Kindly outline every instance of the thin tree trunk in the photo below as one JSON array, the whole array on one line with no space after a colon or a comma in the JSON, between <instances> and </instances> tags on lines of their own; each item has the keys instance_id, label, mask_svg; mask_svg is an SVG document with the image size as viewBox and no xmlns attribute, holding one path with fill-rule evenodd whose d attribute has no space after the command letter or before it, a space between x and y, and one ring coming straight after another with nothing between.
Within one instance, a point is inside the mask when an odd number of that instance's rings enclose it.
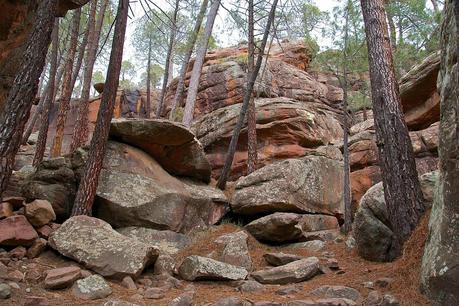
<instances>
[{"instance_id":1,"label":"thin tree trunk","mask_svg":"<svg viewBox=\"0 0 459 306\"><path fill-rule=\"evenodd\" d=\"M91 86L92 76L96 59L100 35L107 6L109 0L102 0L100 10L96 21L96 15L97 1L94 1L94 6L91 8L90 15L88 22L88 30L89 34L88 39L88 43L85 58L85 64L82 90L78 109L78 113L73 132L71 146L71 152L84 145L88 141L89 133L89 102Z\"/></svg>"},{"instance_id":2,"label":"thin tree trunk","mask_svg":"<svg viewBox=\"0 0 459 306\"><path fill-rule=\"evenodd\" d=\"M389 27L390 39L393 51L394 53L397 48L397 40L396 27L393 19L393 15L391 14L389 10L386 10L387 19ZM387 7L390 5L390 1L385 0L387 1L385 3Z\"/></svg>"},{"instance_id":3,"label":"thin tree trunk","mask_svg":"<svg viewBox=\"0 0 459 306\"><path fill-rule=\"evenodd\" d=\"M84 173L79 186L72 212L72 216L79 215L91 215L93 202L96 192L106 150L108 136L111 122L113 115L116 96L119 83L119 78L121 67L129 6L129 0L120 0L119 3L114 33L112 47L105 86L100 108L97 119L94 135L92 139Z\"/></svg>"},{"instance_id":4,"label":"thin tree trunk","mask_svg":"<svg viewBox=\"0 0 459 306\"><path fill-rule=\"evenodd\" d=\"M81 9L77 9L74 13L72 20L70 44L65 65L62 89L62 95L60 100L57 120L55 137L53 143L50 153L51 157L56 157L61 155L66 118L70 107L70 102L73 89L72 84L72 75L74 60L76 52L79 33L79 29L81 13Z\"/></svg>"},{"instance_id":5,"label":"thin tree trunk","mask_svg":"<svg viewBox=\"0 0 459 306\"><path fill-rule=\"evenodd\" d=\"M278 0L274 0L270 11L267 23L257 58L257 61L251 76L250 82L247 84L247 88L245 92L243 102L237 123L233 133L226 157L225 163L218 181L217 186L219 189L224 190L226 186L227 179L230 172L235 153L240 132L244 123L249 103L252 96L253 89L257 76L262 64L264 52L267 42L271 26L273 22L275 17L275 13Z\"/></svg>"},{"instance_id":6,"label":"thin tree trunk","mask_svg":"<svg viewBox=\"0 0 459 306\"><path fill-rule=\"evenodd\" d=\"M436 14L440 12L440 11L437 0L431 0L432 6L433 4L434 11Z\"/></svg>"},{"instance_id":7,"label":"thin tree trunk","mask_svg":"<svg viewBox=\"0 0 459 306\"><path fill-rule=\"evenodd\" d=\"M146 112L146 118L150 118L151 112L151 63L152 43L152 39L150 35L149 40L149 47L148 51L147 68L147 89L146 108L145 106Z\"/></svg>"},{"instance_id":8,"label":"thin tree trunk","mask_svg":"<svg viewBox=\"0 0 459 306\"><path fill-rule=\"evenodd\" d=\"M361 3L365 26L369 58L370 75L377 146L379 153L379 160L382 173L384 192L391 228L395 236L393 248L396 255L401 255L403 245L417 225L425 210L422 194L417 172L412 145L402 110L398 85L395 74L391 49L389 41L383 0L375 0L371 1L361 0Z\"/></svg>"},{"instance_id":9,"label":"thin tree trunk","mask_svg":"<svg viewBox=\"0 0 459 306\"><path fill-rule=\"evenodd\" d=\"M177 18L179 7L180 0L176 0L175 7L173 14L168 50L165 65L165 70L163 80L162 88L156 111L156 117L160 118L163 110L164 99L169 79L169 74L173 73L170 70L174 43L177 30Z\"/></svg>"},{"instance_id":10,"label":"thin tree trunk","mask_svg":"<svg viewBox=\"0 0 459 306\"><path fill-rule=\"evenodd\" d=\"M51 58L50 75L48 83L46 95L44 99L41 120L34 158L33 161L33 165L37 166L43 159L46 148L47 136L49 125L49 116L52 104L53 104L55 96L56 83L56 79L58 60L59 32L59 20L57 17L56 19L52 36L52 49Z\"/></svg>"},{"instance_id":11,"label":"thin tree trunk","mask_svg":"<svg viewBox=\"0 0 459 306\"><path fill-rule=\"evenodd\" d=\"M191 57L195 46L199 31L201 27L207 8L208 4L208 0L203 0L200 9L199 13L196 20L195 26L192 33L189 37L187 43L187 49L181 69L178 82L177 87L172 104L172 107L169 118L172 122L176 120L176 110L179 105L181 105L183 99L185 84L186 75Z\"/></svg>"},{"instance_id":12,"label":"thin tree trunk","mask_svg":"<svg viewBox=\"0 0 459 306\"><path fill-rule=\"evenodd\" d=\"M174 60L174 54L172 53L170 58L169 61L168 73L167 86L171 83L174 77L174 73L173 75L174 69L174 63L173 58ZM172 48L173 51L175 47L175 41L174 44Z\"/></svg>"},{"instance_id":13,"label":"thin tree trunk","mask_svg":"<svg viewBox=\"0 0 459 306\"><path fill-rule=\"evenodd\" d=\"M35 23L28 38L23 50L23 59L20 65L12 87L5 102L3 111L0 115L0 197L6 189L13 169L15 158L20 146L25 125L29 116L32 105L38 89L39 78L43 70L49 45L51 38L57 5L58 0L44 0L39 2Z\"/></svg>"},{"instance_id":14,"label":"thin tree trunk","mask_svg":"<svg viewBox=\"0 0 459 306\"><path fill-rule=\"evenodd\" d=\"M26 145L30 136L31 135L36 124L36 123L40 117L42 112L44 101L46 98L47 93L45 93L43 97L40 100L34 113L32 117L29 121L30 121L26 128L22 138L21 145Z\"/></svg>"},{"instance_id":15,"label":"thin tree trunk","mask_svg":"<svg viewBox=\"0 0 459 306\"><path fill-rule=\"evenodd\" d=\"M193 119L194 114L194 110L199 86L199 81L207 50L209 40L211 36L214 23L220 4L221 0L214 0L211 5L210 10L208 14L204 32L204 36L201 44L196 52L196 56L191 75L187 95L183 119L182 123L187 127L190 127Z\"/></svg>"},{"instance_id":16,"label":"thin tree trunk","mask_svg":"<svg viewBox=\"0 0 459 306\"><path fill-rule=\"evenodd\" d=\"M351 231L352 221L351 193L350 190L350 177L349 156L348 137L349 133L348 110L348 79L347 75L348 71L348 39L349 35L348 30L349 24L349 20L350 0L348 0L346 8L344 35L343 64L343 109L344 113L343 120L344 131L343 144L343 163L344 169L343 188L344 194L343 198L344 202L344 224L343 229L345 234L347 234Z\"/></svg>"},{"instance_id":17,"label":"thin tree trunk","mask_svg":"<svg viewBox=\"0 0 459 306\"><path fill-rule=\"evenodd\" d=\"M247 134L248 140L248 151L247 170L247 174L249 174L256 170L257 164L257 144L256 121L256 111L255 100L253 94L250 99L248 110L247 121L248 130ZM254 37L254 5L253 0L249 0L248 7L248 66L247 83L249 83L254 69L255 46Z\"/></svg>"}]
</instances>

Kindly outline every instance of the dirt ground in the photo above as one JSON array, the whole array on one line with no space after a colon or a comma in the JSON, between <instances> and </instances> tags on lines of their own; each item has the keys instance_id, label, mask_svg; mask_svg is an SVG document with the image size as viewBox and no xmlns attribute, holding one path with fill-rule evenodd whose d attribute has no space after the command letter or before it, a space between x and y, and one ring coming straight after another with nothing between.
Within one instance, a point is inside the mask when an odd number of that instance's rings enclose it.
<instances>
[{"instance_id":1,"label":"dirt ground","mask_svg":"<svg viewBox=\"0 0 459 306\"><path fill-rule=\"evenodd\" d=\"M322 285L345 285L359 290L363 298L367 296L370 290L363 287L362 282L374 281L383 277L388 277L394 280L388 288L378 289L382 294L389 293L397 297L402 305L434 305L425 298L418 290L418 284L420 263L427 230L427 218L425 218L406 245L403 257L392 263L376 263L363 260L353 251L349 251L344 242L339 243L331 242L322 250L317 253L313 253L303 249L290 249L283 247L268 246L258 242L253 238L249 237L249 249L253 262L254 270L258 270L267 266L262 256L267 252L279 251L306 256L317 256L322 260L326 259L321 255L325 252L333 253L338 262L343 274L337 274L333 272L319 275L308 281L298 284L302 289L299 293L283 296L276 294L277 289L289 286L266 285L263 290L253 293L241 293L237 291L234 283L228 282L193 282L196 293L194 299L194 305L209 305L224 297L237 296L242 297L250 301L271 301L284 302L306 298L309 292ZM181 289L168 290L165 297L160 300L139 299L135 297L137 290L128 290L115 281L110 281L113 291L112 295L105 299L93 301L84 301L74 298L71 289L51 291L45 290L42 286L42 279L20 283L21 289L13 289L12 298L5 301L0 301L0 305L23 305L27 295L46 297L52 306L95 305L100 305L109 300L124 300L140 305L166 305L172 300L184 292L183 288L191 283L183 282ZM212 243L216 238L224 234L240 230L237 226L230 224L217 226L196 235L194 244L177 255L179 261L189 255L207 255L213 251L218 250L218 245ZM37 270L43 271L56 267L67 266L74 263L67 260L51 251L47 251L40 257L31 261L17 262L27 274L26 265L32 263L36 264ZM145 276L153 277L152 271L146 271ZM26 288L30 288L30 293L26 293Z\"/></svg>"}]
</instances>

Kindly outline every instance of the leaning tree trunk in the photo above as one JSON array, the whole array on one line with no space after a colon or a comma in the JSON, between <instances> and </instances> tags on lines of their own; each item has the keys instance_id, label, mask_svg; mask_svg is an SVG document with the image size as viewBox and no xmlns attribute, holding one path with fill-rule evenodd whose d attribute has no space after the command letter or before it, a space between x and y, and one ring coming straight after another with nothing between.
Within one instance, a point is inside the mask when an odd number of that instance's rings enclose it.
<instances>
[{"instance_id":1,"label":"leaning tree trunk","mask_svg":"<svg viewBox=\"0 0 459 306\"><path fill-rule=\"evenodd\" d=\"M146 118L150 118L151 116L151 63L152 43L152 39L150 35L149 40L148 54L147 65L147 85L146 83L147 93L146 104L145 108L146 112Z\"/></svg>"},{"instance_id":2,"label":"leaning tree trunk","mask_svg":"<svg viewBox=\"0 0 459 306\"><path fill-rule=\"evenodd\" d=\"M169 74L172 74L171 67L171 63L173 56L173 48L175 40L177 29L177 18L179 7L180 0L176 0L174 12L173 13L171 29L167 54L165 65L165 70L163 80L162 88L156 111L156 117L160 118L163 110L164 99L166 92L169 79Z\"/></svg>"},{"instance_id":3,"label":"leaning tree trunk","mask_svg":"<svg viewBox=\"0 0 459 306\"><path fill-rule=\"evenodd\" d=\"M169 118L172 122L176 120L176 110L178 106L182 103L184 92L186 75L191 57L195 46L199 31L201 27L207 8L208 4L208 0L203 0L196 21L193 31L189 37L187 43L187 50L181 68L176 91L175 93Z\"/></svg>"},{"instance_id":4,"label":"leaning tree trunk","mask_svg":"<svg viewBox=\"0 0 459 306\"><path fill-rule=\"evenodd\" d=\"M0 197L6 189L13 169L15 158L20 146L25 125L29 116L33 101L37 93L39 80L41 74L43 70L47 53L51 38L58 0L44 0L39 2L36 20L33 28L24 47L23 59L20 65L12 87L5 102L3 111L0 115Z\"/></svg>"},{"instance_id":5,"label":"leaning tree trunk","mask_svg":"<svg viewBox=\"0 0 459 306\"><path fill-rule=\"evenodd\" d=\"M193 119L195 105L197 97L198 89L199 85L199 81L207 50L209 39L210 39L214 23L220 4L221 0L214 0L211 5L210 10L208 14L204 32L204 36L200 45L196 53L196 56L191 75L188 89L186 102L185 106L184 115L182 123L187 127L190 127Z\"/></svg>"},{"instance_id":6,"label":"leaning tree trunk","mask_svg":"<svg viewBox=\"0 0 459 306\"><path fill-rule=\"evenodd\" d=\"M391 49L385 17L384 4L383 0L375 0L371 1L361 0L367 40L373 105L373 110L380 166L382 171L383 185L389 220L395 237L394 242L394 250L397 255L401 254L403 245L416 226L425 209L411 142L402 109L398 85L395 74Z\"/></svg>"},{"instance_id":7,"label":"leaning tree trunk","mask_svg":"<svg viewBox=\"0 0 459 306\"><path fill-rule=\"evenodd\" d=\"M261 44L257 58L257 61L252 73L245 92L243 102L237 123L233 133L226 157L224 166L221 174L218 181L217 186L221 190L225 189L228 176L230 172L240 132L244 123L249 103L252 96L253 88L263 61L263 57L269 34L271 26L273 22L275 17L275 13L278 0L274 0L271 8Z\"/></svg>"},{"instance_id":8,"label":"leaning tree trunk","mask_svg":"<svg viewBox=\"0 0 459 306\"><path fill-rule=\"evenodd\" d=\"M79 33L79 29L81 13L81 9L77 9L74 13L72 20L70 44L64 68L64 73L62 89L62 94L60 99L59 108L56 124L56 133L50 153L51 157L56 157L61 154L63 141L65 124L70 106L70 102L73 89L72 84L72 76L74 60L76 52Z\"/></svg>"},{"instance_id":9,"label":"leaning tree trunk","mask_svg":"<svg viewBox=\"0 0 459 306\"><path fill-rule=\"evenodd\" d=\"M256 113L255 100L253 94L250 99L248 110L247 121L248 152L247 169L247 174L249 174L256 170L257 160L257 144L256 121ZM255 43L254 40L254 5L253 0L249 0L248 7L248 66L247 83L250 82L251 76L254 70Z\"/></svg>"},{"instance_id":10,"label":"leaning tree trunk","mask_svg":"<svg viewBox=\"0 0 459 306\"><path fill-rule=\"evenodd\" d=\"M85 65L83 79L83 83L78 110L78 114L76 120L72 137L71 148L72 152L83 145L88 141L89 133L89 102L91 86L92 76L96 59L100 35L106 9L108 4L108 0L103 0L96 22L96 15L97 1L94 1L94 5L91 9L88 24L88 41L85 59Z\"/></svg>"},{"instance_id":11,"label":"leaning tree trunk","mask_svg":"<svg viewBox=\"0 0 459 306\"><path fill-rule=\"evenodd\" d=\"M53 104L55 95L56 78L58 62L59 34L59 19L56 19L52 36L52 47L51 62L49 79L48 83L46 96L44 100L38 137L33 163L34 166L38 165L43 159L46 148L47 136L49 125L49 116L52 104Z\"/></svg>"},{"instance_id":12,"label":"leaning tree trunk","mask_svg":"<svg viewBox=\"0 0 459 306\"><path fill-rule=\"evenodd\" d=\"M74 204L72 215L92 215L92 207L98 184L100 173L102 169L103 161L105 155L111 120L113 116L115 102L119 81L123 52L129 6L129 0L120 0L119 3L110 58L105 86L100 108L97 119L95 130L91 143L84 173L80 183Z\"/></svg>"}]
</instances>

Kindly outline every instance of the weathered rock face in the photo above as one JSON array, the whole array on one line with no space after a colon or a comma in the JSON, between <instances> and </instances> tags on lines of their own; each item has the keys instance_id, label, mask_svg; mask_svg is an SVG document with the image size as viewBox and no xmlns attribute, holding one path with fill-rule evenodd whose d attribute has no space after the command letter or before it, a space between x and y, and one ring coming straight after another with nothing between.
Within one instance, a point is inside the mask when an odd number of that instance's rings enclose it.
<instances>
[{"instance_id":1,"label":"weathered rock face","mask_svg":"<svg viewBox=\"0 0 459 306\"><path fill-rule=\"evenodd\" d=\"M69 219L63 223L61 227L50 236L49 243L51 247L63 255L73 259L82 264L86 267L104 276L121 278L125 276L139 276L145 267L153 263L156 259L158 255L158 251L151 246L117 233L109 224L99 219L86 216L77 216Z\"/></svg>"},{"instance_id":2,"label":"weathered rock face","mask_svg":"<svg viewBox=\"0 0 459 306\"><path fill-rule=\"evenodd\" d=\"M36 12L38 5L38 1L25 0L23 1L2 1L0 4L0 111L2 110L9 91L11 87L18 68L22 60L22 48L34 23L36 16ZM87 3L90 0L59 0L58 16L63 16L68 10L80 7Z\"/></svg>"},{"instance_id":3,"label":"weathered rock face","mask_svg":"<svg viewBox=\"0 0 459 306\"><path fill-rule=\"evenodd\" d=\"M424 252L421 271L421 288L431 297L442 305L452 305L459 304L459 259L457 255L459 251L459 180L457 148L458 109L457 100L459 90L457 70L457 34L452 1L447 1L441 35L441 68L438 82L441 99L440 143L439 152L440 161L438 187L430 218L429 233Z\"/></svg>"},{"instance_id":4,"label":"weathered rock face","mask_svg":"<svg viewBox=\"0 0 459 306\"><path fill-rule=\"evenodd\" d=\"M236 189L231 204L234 212L245 215L254 215L262 213L281 212L315 213L333 215L341 215L343 211L342 205L343 187L341 182L343 168L340 162L319 156L309 156L302 159L291 159L266 166L239 180L236 185Z\"/></svg>"},{"instance_id":5,"label":"weathered rock face","mask_svg":"<svg viewBox=\"0 0 459 306\"><path fill-rule=\"evenodd\" d=\"M200 144L189 130L183 126L167 120L145 120L116 120L112 121L110 129L110 138L119 140L124 143L140 148L151 156L167 171L173 175L192 177L203 181L207 183L210 181L211 167Z\"/></svg>"},{"instance_id":6,"label":"weathered rock face","mask_svg":"<svg viewBox=\"0 0 459 306\"><path fill-rule=\"evenodd\" d=\"M226 213L228 205L225 195L221 191L206 185L173 177L162 168L154 159L144 152L128 145L110 141L108 145L97 193L95 209L95 215L105 220L115 227L139 226L152 228L160 230L171 230L177 232L186 232L197 227L206 227L219 221L222 216Z\"/></svg>"},{"instance_id":7,"label":"weathered rock face","mask_svg":"<svg viewBox=\"0 0 459 306\"><path fill-rule=\"evenodd\" d=\"M271 99L256 99L257 112L256 116L257 122L258 159L259 167L272 163L277 160L304 156L312 153L314 148L336 142L342 139L343 132L338 117L332 108L324 104L316 103L305 103L285 98L275 98ZM212 167L213 177L218 177L223 166L228 146L240 112L241 103L221 108L196 119L193 126L196 135L202 144ZM230 178L234 179L246 174L247 154L247 129L245 125L240 136L231 171Z\"/></svg>"},{"instance_id":8,"label":"weathered rock face","mask_svg":"<svg viewBox=\"0 0 459 306\"><path fill-rule=\"evenodd\" d=\"M437 92L437 78L440 67L440 53L438 52L429 56L421 63L413 68L404 76L399 80L400 90L400 94L406 121L409 128L417 130L426 128L430 125L438 121L440 117L440 97Z\"/></svg>"},{"instance_id":9,"label":"weathered rock face","mask_svg":"<svg viewBox=\"0 0 459 306\"><path fill-rule=\"evenodd\" d=\"M272 242L289 242L301 240L312 240L311 237L315 237L324 231L332 231L339 232L338 220L334 216L320 215L304 215L292 213L274 213L251 222L244 227L258 240Z\"/></svg>"},{"instance_id":10,"label":"weathered rock face","mask_svg":"<svg viewBox=\"0 0 459 306\"><path fill-rule=\"evenodd\" d=\"M369 189L362 198L354 220L353 229L353 233L356 241L358 254L367 260L378 261L390 261L394 259L395 255L393 249L393 233L391 229L384 197L384 193L382 181ZM432 198L432 194L438 179L438 172L433 172L422 175L420 179L423 193L426 199L425 206L429 207L432 203L427 201Z\"/></svg>"}]
</instances>

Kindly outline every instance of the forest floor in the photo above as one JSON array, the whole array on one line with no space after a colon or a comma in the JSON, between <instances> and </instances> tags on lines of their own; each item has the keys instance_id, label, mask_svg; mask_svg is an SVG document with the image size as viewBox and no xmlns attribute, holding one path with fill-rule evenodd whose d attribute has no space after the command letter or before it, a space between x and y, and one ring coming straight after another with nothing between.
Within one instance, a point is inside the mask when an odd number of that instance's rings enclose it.
<instances>
[{"instance_id":1,"label":"forest floor","mask_svg":"<svg viewBox=\"0 0 459 306\"><path fill-rule=\"evenodd\" d=\"M357 289L364 300L371 290L363 287L363 282L373 282L382 278L389 278L393 280L387 288L375 288L383 295L387 293L396 297L402 305L434 305L425 298L418 289L419 279L419 272L423 246L425 241L428 220L425 218L407 243L403 256L395 262L389 263L375 263L364 260L358 256L354 250L349 250L344 242L330 242L318 253L309 252L303 249L291 249L284 247L275 247L262 244L250 237L248 243L254 271L259 270L267 266L262 255L268 252L281 252L307 256L317 256L322 260L326 259L320 254L331 253L338 262L342 274L333 272L319 275L310 280L298 284L282 285L265 285L262 290L252 293L242 293L236 290L236 285L231 282L204 281L192 283L195 291L194 305L209 305L218 300L225 297L240 297L253 302L260 301L268 301L285 302L307 298L310 291L322 285L342 285ZM171 289L167 291L164 298L159 300L140 299L137 290L128 290L118 283L110 281L113 292L108 298L92 301L85 301L75 298L71 289L50 291L43 288L42 281L26 281L20 283L21 289L13 289L12 296L9 300L0 301L0 305L23 305L29 296L36 296L45 297L49 302L50 306L96 305L101 306L105 301L114 300L124 300L140 305L166 305L173 299L180 295L190 283L184 281L180 289ZM216 250L218 246L212 242L221 235L242 229L232 224L218 225L196 235L194 244L177 255L179 259L191 255L201 255L205 256ZM52 268L67 266L75 263L68 260L51 251L47 251L38 258L31 260L26 259L16 263L24 269L27 265L34 264L35 269L43 272ZM296 294L280 295L275 292L284 287L292 287L292 285L300 289ZM154 277L152 271L147 270L141 277ZM26 271L26 280L34 277L27 277Z\"/></svg>"}]
</instances>

